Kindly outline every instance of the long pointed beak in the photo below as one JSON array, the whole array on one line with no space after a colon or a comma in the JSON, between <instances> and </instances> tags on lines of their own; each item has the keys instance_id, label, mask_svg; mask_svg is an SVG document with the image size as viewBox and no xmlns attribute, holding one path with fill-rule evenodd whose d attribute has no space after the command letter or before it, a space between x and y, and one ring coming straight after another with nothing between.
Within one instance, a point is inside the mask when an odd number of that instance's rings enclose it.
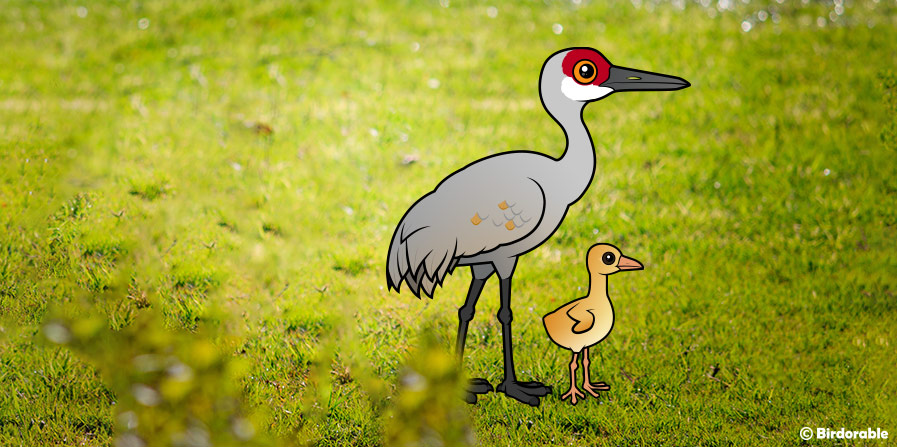
<instances>
[{"instance_id":1,"label":"long pointed beak","mask_svg":"<svg viewBox=\"0 0 897 447\"><path fill-rule=\"evenodd\" d=\"M662 74L616 66L611 66L608 79L600 85L618 91L659 91L678 90L689 87L690 83L681 78Z\"/></svg>"},{"instance_id":2,"label":"long pointed beak","mask_svg":"<svg viewBox=\"0 0 897 447\"><path fill-rule=\"evenodd\" d=\"M644 266L638 261L634 259L625 256L621 256L617 265L620 270L643 270Z\"/></svg>"}]
</instances>

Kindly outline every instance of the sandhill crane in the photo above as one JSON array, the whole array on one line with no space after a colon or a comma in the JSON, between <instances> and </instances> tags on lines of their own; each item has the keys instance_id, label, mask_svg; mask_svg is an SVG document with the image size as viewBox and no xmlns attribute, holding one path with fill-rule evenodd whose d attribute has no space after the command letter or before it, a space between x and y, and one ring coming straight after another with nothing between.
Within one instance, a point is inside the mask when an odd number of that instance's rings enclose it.
<instances>
[{"instance_id":1,"label":"sandhill crane","mask_svg":"<svg viewBox=\"0 0 897 447\"><path fill-rule=\"evenodd\" d=\"M388 287L398 291L403 280L419 299L421 290L431 298L435 287L458 266L471 266L472 277L465 303L458 311L459 319L456 349L461 360L469 323L473 317L476 303L487 279L495 272L500 279L500 309L496 315L502 326L504 366L504 378L495 390L529 405L538 406L541 397L550 393L550 388L538 382L518 382L513 361L511 326L511 284L518 257L540 246L557 230L571 205L583 196L593 178L596 160L593 143L582 117L585 105L619 91L676 90L690 86L688 82L678 77L614 66L597 50L590 48L568 48L552 54L543 65L539 84L541 101L548 114L560 125L566 136L566 149L558 160L538 152L517 151L498 154L478 160L458 170L441 181L434 190L417 200L402 218L395 231L389 248L386 269ZM472 379L466 401L475 404L477 395L492 392L492 387L486 379Z\"/></svg>"}]
</instances>

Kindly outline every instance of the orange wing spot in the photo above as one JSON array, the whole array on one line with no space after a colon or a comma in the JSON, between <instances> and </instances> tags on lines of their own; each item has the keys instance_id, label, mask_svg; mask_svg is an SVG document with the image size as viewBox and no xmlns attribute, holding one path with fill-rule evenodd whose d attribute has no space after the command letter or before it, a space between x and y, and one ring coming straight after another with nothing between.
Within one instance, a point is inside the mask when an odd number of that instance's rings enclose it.
<instances>
[{"instance_id":1,"label":"orange wing spot","mask_svg":"<svg viewBox=\"0 0 897 447\"><path fill-rule=\"evenodd\" d=\"M482 219L478 216L478 213L477 213L470 219L471 223L476 226L482 223Z\"/></svg>"},{"instance_id":2,"label":"orange wing spot","mask_svg":"<svg viewBox=\"0 0 897 447\"><path fill-rule=\"evenodd\" d=\"M513 221L508 221L505 225L505 226L509 231L514 229L515 227L515 225Z\"/></svg>"},{"instance_id":3,"label":"orange wing spot","mask_svg":"<svg viewBox=\"0 0 897 447\"><path fill-rule=\"evenodd\" d=\"M506 201L504 201L499 204L498 205L499 208L503 210L507 209L509 207Z\"/></svg>"}]
</instances>

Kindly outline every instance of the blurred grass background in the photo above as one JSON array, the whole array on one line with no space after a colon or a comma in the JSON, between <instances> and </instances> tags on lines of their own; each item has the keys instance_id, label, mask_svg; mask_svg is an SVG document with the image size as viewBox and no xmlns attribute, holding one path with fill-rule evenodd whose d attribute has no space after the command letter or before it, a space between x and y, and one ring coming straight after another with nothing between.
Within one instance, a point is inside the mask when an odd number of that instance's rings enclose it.
<instances>
[{"instance_id":1,"label":"blurred grass background","mask_svg":"<svg viewBox=\"0 0 897 447\"><path fill-rule=\"evenodd\" d=\"M679 0L491 2L449 0L418 2L153 1L74 2L13 0L0 7L0 314L0 445L246 445L314 443L320 445L562 445L796 445L801 426L897 431L894 368L897 187L897 83L893 75L897 1ZM460 374L447 360L469 274L459 269L432 301L385 292L383 262L394 225L412 202L461 165L493 153L524 148L560 155L564 136L539 105L538 72L547 55L567 46L595 46L615 64L679 75L694 85L680 92L616 94L585 109L599 161L594 183L552 239L518 264L513 308L518 375L557 385L537 410L492 393L470 408L456 398ZM583 293L585 249L596 241L612 242L646 264L646 270L610 281L617 319L613 334L593 352L592 377L609 382L613 391L574 407L558 400L569 358L545 337L540 315ZM465 374L499 380L501 369L498 286L489 284L471 328Z\"/></svg>"}]
</instances>

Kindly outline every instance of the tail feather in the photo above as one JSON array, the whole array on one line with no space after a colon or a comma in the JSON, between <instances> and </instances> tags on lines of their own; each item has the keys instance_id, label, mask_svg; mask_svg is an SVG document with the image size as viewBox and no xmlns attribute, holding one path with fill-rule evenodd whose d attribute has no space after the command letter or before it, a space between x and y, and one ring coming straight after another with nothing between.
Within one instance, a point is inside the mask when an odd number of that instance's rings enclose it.
<instances>
[{"instance_id":1,"label":"tail feather","mask_svg":"<svg viewBox=\"0 0 897 447\"><path fill-rule=\"evenodd\" d=\"M453 272L454 268L458 261L458 259L454 257L457 252L457 239L451 251L452 254L446 256L446 257L438 267L434 273L437 278L439 278L439 284L441 284L447 274L451 274Z\"/></svg>"},{"instance_id":2,"label":"tail feather","mask_svg":"<svg viewBox=\"0 0 897 447\"><path fill-rule=\"evenodd\" d=\"M455 238L442 238L433 227L421 226L414 228L406 222L410 216L406 216L397 228L392 241L388 255L386 272L388 286L398 292L402 282L405 282L416 296L420 297L421 290L431 298L437 285L441 285L446 275L451 273L457 263L455 258L457 245Z\"/></svg>"},{"instance_id":3,"label":"tail feather","mask_svg":"<svg viewBox=\"0 0 897 447\"><path fill-rule=\"evenodd\" d=\"M419 297L420 282L416 279L409 273L404 276L404 280L408 286L415 295ZM399 287L396 287L397 292ZM399 286L402 285L400 281Z\"/></svg>"},{"instance_id":4,"label":"tail feather","mask_svg":"<svg viewBox=\"0 0 897 447\"><path fill-rule=\"evenodd\" d=\"M406 248L408 252L408 256L409 266L413 266L412 270L416 272L419 269L425 266L425 262L428 257L430 257L433 252L433 250L426 247L417 247L409 246L406 242Z\"/></svg>"},{"instance_id":5,"label":"tail feather","mask_svg":"<svg viewBox=\"0 0 897 447\"><path fill-rule=\"evenodd\" d=\"M394 289L399 292L403 275L402 272L407 269L407 265L403 265L404 255L396 246L395 241L392 242L388 255L386 276L388 288Z\"/></svg>"},{"instance_id":6,"label":"tail feather","mask_svg":"<svg viewBox=\"0 0 897 447\"><path fill-rule=\"evenodd\" d=\"M404 276L404 273L409 271L409 264L405 247L400 245L396 253L397 263L397 274L398 282L395 284L399 285L401 281L401 277Z\"/></svg>"},{"instance_id":7,"label":"tail feather","mask_svg":"<svg viewBox=\"0 0 897 447\"><path fill-rule=\"evenodd\" d=\"M441 267L441 265L446 263L446 259L448 255L448 252L438 255L435 254L427 258L425 263L424 263L426 271L428 277L435 278L439 268Z\"/></svg>"},{"instance_id":8,"label":"tail feather","mask_svg":"<svg viewBox=\"0 0 897 447\"><path fill-rule=\"evenodd\" d=\"M424 275L421 282L422 288L424 292L428 297L432 298L435 287L435 281L431 278L425 275Z\"/></svg>"}]
</instances>

